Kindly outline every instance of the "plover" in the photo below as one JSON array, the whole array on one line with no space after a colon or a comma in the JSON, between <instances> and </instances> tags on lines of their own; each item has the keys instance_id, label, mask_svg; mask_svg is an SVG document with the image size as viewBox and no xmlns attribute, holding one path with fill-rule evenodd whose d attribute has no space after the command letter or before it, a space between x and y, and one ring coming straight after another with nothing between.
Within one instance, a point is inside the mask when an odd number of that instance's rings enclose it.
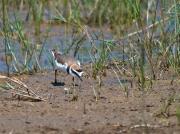
<instances>
[{"instance_id":1,"label":"plover","mask_svg":"<svg viewBox=\"0 0 180 134\"><path fill-rule=\"evenodd\" d=\"M57 72L58 70L62 70L62 71L66 72L72 76L73 76L73 83L74 81L74 77L76 77L80 79L82 82L82 76L83 72L79 61L72 57L70 57L62 55L62 53L58 52L58 51L54 49L52 50L51 50L55 63L55 83L57 83Z\"/></svg>"}]
</instances>

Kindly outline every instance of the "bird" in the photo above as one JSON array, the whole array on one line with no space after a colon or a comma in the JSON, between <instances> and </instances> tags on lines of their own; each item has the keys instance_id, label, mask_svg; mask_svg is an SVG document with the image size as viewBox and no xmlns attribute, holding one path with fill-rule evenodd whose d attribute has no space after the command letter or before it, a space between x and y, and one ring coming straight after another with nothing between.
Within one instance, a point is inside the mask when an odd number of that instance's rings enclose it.
<instances>
[{"instance_id":1,"label":"bird","mask_svg":"<svg viewBox=\"0 0 180 134\"><path fill-rule=\"evenodd\" d=\"M82 78L83 73L84 73L81 67L81 65L78 59L77 61L74 57L66 56L65 56L60 52L55 49L52 49L51 52L54 59L55 67L55 83L57 83L57 71L60 70L65 72L73 77L73 84L74 82L75 77L81 80L82 81L83 81Z\"/></svg>"}]
</instances>

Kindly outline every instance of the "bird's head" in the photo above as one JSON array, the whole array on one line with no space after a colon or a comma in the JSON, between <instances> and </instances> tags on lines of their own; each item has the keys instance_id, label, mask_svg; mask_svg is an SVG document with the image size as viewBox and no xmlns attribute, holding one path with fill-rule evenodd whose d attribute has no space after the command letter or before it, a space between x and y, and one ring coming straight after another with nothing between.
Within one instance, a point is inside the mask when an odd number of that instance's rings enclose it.
<instances>
[{"instance_id":1,"label":"bird's head","mask_svg":"<svg viewBox=\"0 0 180 134\"><path fill-rule=\"evenodd\" d=\"M58 55L62 55L63 54L55 49L52 49L51 52L52 56L56 59Z\"/></svg>"}]
</instances>

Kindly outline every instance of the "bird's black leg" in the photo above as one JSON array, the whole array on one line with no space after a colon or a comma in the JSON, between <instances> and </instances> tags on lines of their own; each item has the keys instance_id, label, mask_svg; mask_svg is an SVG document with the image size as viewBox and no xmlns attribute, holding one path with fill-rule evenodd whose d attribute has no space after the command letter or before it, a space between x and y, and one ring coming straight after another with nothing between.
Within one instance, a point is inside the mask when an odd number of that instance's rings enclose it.
<instances>
[{"instance_id":1,"label":"bird's black leg","mask_svg":"<svg viewBox=\"0 0 180 134\"><path fill-rule=\"evenodd\" d=\"M55 82L57 85L57 69L55 69Z\"/></svg>"},{"instance_id":2,"label":"bird's black leg","mask_svg":"<svg viewBox=\"0 0 180 134\"><path fill-rule=\"evenodd\" d=\"M75 82L74 77L72 78L73 82L73 88L75 88Z\"/></svg>"},{"instance_id":3,"label":"bird's black leg","mask_svg":"<svg viewBox=\"0 0 180 134\"><path fill-rule=\"evenodd\" d=\"M78 97L78 94L76 93L75 84L75 78L73 77L72 81L73 79L73 96L72 100L75 101L77 101Z\"/></svg>"},{"instance_id":4,"label":"bird's black leg","mask_svg":"<svg viewBox=\"0 0 180 134\"><path fill-rule=\"evenodd\" d=\"M78 80L78 82L79 92L81 89L81 80Z\"/></svg>"}]
</instances>

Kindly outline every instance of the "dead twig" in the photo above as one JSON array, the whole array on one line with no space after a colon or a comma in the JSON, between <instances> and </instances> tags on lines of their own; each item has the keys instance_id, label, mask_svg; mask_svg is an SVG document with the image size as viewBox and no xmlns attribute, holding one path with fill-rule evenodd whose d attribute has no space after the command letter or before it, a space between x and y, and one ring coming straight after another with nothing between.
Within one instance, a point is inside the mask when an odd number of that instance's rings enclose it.
<instances>
[{"instance_id":1,"label":"dead twig","mask_svg":"<svg viewBox=\"0 0 180 134\"><path fill-rule=\"evenodd\" d=\"M0 79L4 79L8 80L6 81L6 86L7 84L8 88L12 89L14 91L9 91L16 96L16 95L28 98L33 100L40 101L45 101L47 100L38 95L29 87L21 81L19 79L15 78L11 78L6 76L0 75ZM17 85L19 87L15 87L8 82L7 81L9 81Z\"/></svg>"},{"instance_id":2,"label":"dead twig","mask_svg":"<svg viewBox=\"0 0 180 134\"><path fill-rule=\"evenodd\" d=\"M151 128L156 129L154 128L159 128L161 127L157 125L145 124L140 124L132 126L130 128L124 129L118 132L121 133L126 133L126 132L136 128L147 127L147 128Z\"/></svg>"}]
</instances>

